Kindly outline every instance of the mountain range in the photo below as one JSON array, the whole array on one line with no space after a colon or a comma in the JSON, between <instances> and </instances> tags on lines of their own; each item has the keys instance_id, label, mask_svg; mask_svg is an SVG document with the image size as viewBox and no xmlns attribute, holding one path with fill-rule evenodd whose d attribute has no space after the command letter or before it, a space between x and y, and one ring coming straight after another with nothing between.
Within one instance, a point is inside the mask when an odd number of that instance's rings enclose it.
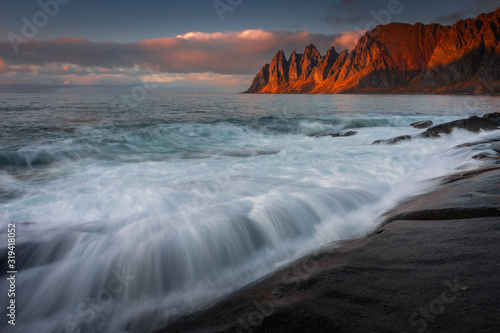
<instances>
[{"instance_id":1,"label":"mountain range","mask_svg":"<svg viewBox=\"0 0 500 333\"><path fill-rule=\"evenodd\" d=\"M266 64L255 77L251 86L245 93L439 93L496 94L500 93L500 8L494 12L483 14L473 19L461 20L452 26L417 23L413 25L400 23L381 25L363 35L352 52L345 50L339 54L332 46L323 57L313 44L307 46L303 54L293 52L288 60L282 50L277 52L270 64Z\"/></svg>"}]
</instances>

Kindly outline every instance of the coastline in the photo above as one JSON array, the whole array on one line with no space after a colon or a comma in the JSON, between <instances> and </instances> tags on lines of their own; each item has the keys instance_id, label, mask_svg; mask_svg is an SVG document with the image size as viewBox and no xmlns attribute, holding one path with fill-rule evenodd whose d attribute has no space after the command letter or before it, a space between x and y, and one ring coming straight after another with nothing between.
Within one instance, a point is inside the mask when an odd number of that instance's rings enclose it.
<instances>
[{"instance_id":1,"label":"coastline","mask_svg":"<svg viewBox=\"0 0 500 333\"><path fill-rule=\"evenodd\" d=\"M500 96L500 92L490 92L486 93L476 92L430 92L426 91L404 92L400 92L382 91L378 92L376 91L342 92L328 93L306 92L277 92L250 92L245 91L237 94L262 95L418 95L427 95L450 96Z\"/></svg>"},{"instance_id":2,"label":"coastline","mask_svg":"<svg viewBox=\"0 0 500 333\"><path fill-rule=\"evenodd\" d=\"M352 332L425 332L431 330L443 332L500 332L500 289L500 244L500 166L498 157L488 160L477 170L460 172L443 178L440 185L423 194L405 200L385 214L385 221L370 235L361 239L338 242L316 252L227 297L199 312L182 318L159 332L316 332L329 331Z\"/></svg>"},{"instance_id":3,"label":"coastline","mask_svg":"<svg viewBox=\"0 0 500 333\"><path fill-rule=\"evenodd\" d=\"M359 39L353 49L345 49L339 53L333 44L323 56L313 43L309 44L301 54L294 51L287 57L283 49L279 50L270 62L266 63L255 76L246 93L336 93L340 92L367 93L399 93L403 92L452 93L499 93L499 75L497 70L499 62L498 51L500 15L500 7L496 11L459 21L452 25L391 23L379 25L363 34ZM476 40L481 40L483 44L478 44Z\"/></svg>"}]
</instances>

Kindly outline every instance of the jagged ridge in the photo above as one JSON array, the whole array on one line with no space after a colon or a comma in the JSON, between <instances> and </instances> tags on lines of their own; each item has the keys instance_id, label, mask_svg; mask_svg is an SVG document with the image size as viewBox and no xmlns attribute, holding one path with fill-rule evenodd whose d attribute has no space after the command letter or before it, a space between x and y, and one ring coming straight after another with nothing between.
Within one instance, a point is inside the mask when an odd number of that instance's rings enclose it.
<instances>
[{"instance_id":1,"label":"jagged ridge","mask_svg":"<svg viewBox=\"0 0 500 333\"><path fill-rule=\"evenodd\" d=\"M474 19L461 20L452 26L395 23L379 26L368 32L359 40L355 49L350 52L344 51L339 54L333 47L323 57L312 43L306 47L304 54L298 54L294 51L288 60L282 50L277 52L270 64L266 64L256 76L246 93L414 93L418 92L437 93L500 93L500 8L494 12L480 15Z\"/></svg>"}]
</instances>

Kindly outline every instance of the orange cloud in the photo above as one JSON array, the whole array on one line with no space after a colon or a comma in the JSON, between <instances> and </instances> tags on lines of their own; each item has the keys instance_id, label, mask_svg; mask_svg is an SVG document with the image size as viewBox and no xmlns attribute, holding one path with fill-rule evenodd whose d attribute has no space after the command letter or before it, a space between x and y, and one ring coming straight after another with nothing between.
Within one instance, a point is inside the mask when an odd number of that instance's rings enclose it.
<instances>
[{"instance_id":1,"label":"orange cloud","mask_svg":"<svg viewBox=\"0 0 500 333\"><path fill-rule=\"evenodd\" d=\"M108 68L100 67L98 69L99 74L100 73L108 73L112 72L112 70Z\"/></svg>"},{"instance_id":2,"label":"orange cloud","mask_svg":"<svg viewBox=\"0 0 500 333\"><path fill-rule=\"evenodd\" d=\"M216 40L256 40L260 41L274 39L275 35L273 32L260 29L249 29L239 32L228 32L224 33L218 32L213 33L193 32L189 32L185 34L181 35L177 35L176 38L194 41L201 41L208 42Z\"/></svg>"},{"instance_id":3,"label":"orange cloud","mask_svg":"<svg viewBox=\"0 0 500 333\"><path fill-rule=\"evenodd\" d=\"M274 38L274 34L272 32L263 30L261 29L256 29L254 30L247 30L240 32L237 34L238 38L248 40L267 40L272 39Z\"/></svg>"},{"instance_id":4,"label":"orange cloud","mask_svg":"<svg viewBox=\"0 0 500 333\"><path fill-rule=\"evenodd\" d=\"M7 65L3 62L2 58L0 58L0 72L3 72L8 70L9 69Z\"/></svg>"},{"instance_id":5,"label":"orange cloud","mask_svg":"<svg viewBox=\"0 0 500 333\"><path fill-rule=\"evenodd\" d=\"M188 33L181 35L177 35L176 38L188 40L205 41L209 41L217 39L220 39L231 34L232 33L223 33L219 32L213 33L193 32L188 32Z\"/></svg>"},{"instance_id":6,"label":"orange cloud","mask_svg":"<svg viewBox=\"0 0 500 333\"><path fill-rule=\"evenodd\" d=\"M302 54L305 46L314 43L323 55L333 45L339 52L343 49L353 50L364 31L348 31L338 35L315 34L308 31L295 32L278 30L249 29L241 31L208 33L200 32L191 32L173 37L166 37L130 43L94 42L79 38L67 38L47 41L33 40L23 46L21 53L15 55L9 41L0 41L0 80L8 77L13 84L44 84L76 86L98 85L131 86L140 85L145 82L159 82L165 87L182 87L186 90L191 88L209 91L211 87L225 91L243 91L251 82L255 73L271 60L277 50L283 49L289 55L293 49Z\"/></svg>"},{"instance_id":7,"label":"orange cloud","mask_svg":"<svg viewBox=\"0 0 500 333\"><path fill-rule=\"evenodd\" d=\"M126 75L112 74L111 75L105 74L97 74L92 73L86 76L72 74L66 75L56 76L57 80L63 85L79 85L83 86L102 85L124 85L133 83L132 79L125 76Z\"/></svg>"},{"instance_id":8,"label":"orange cloud","mask_svg":"<svg viewBox=\"0 0 500 333\"><path fill-rule=\"evenodd\" d=\"M75 87L102 86L125 87L140 86L144 83L158 83L156 90L163 91L175 91L188 92L194 89L210 92L239 92L244 90L251 82L253 75L241 75L219 74L210 72L196 73L167 73L158 71L158 68L152 68L137 66L130 68L109 69L96 67L84 67L68 64L58 64L53 63L42 66L28 65L13 65L9 72L0 74L0 84L22 85L59 86Z\"/></svg>"},{"instance_id":9,"label":"orange cloud","mask_svg":"<svg viewBox=\"0 0 500 333\"><path fill-rule=\"evenodd\" d=\"M353 50L355 47L360 38L366 33L366 30L358 30L354 31L348 31L344 32L338 37L333 41L332 46L334 46L337 50L338 51L345 49L349 51Z\"/></svg>"},{"instance_id":10,"label":"orange cloud","mask_svg":"<svg viewBox=\"0 0 500 333\"><path fill-rule=\"evenodd\" d=\"M173 37L167 37L142 41L134 43L93 42L80 38L68 38L45 41L34 40L24 45L20 55L13 54L9 42L0 42L0 55L8 64L31 65L42 65L55 64L114 69L148 65L154 67L158 66L162 72L175 73L197 73L212 72L222 74L254 74L267 62L273 57L277 50L282 49L288 52L295 50L301 52L307 44L314 43L322 52L326 52L330 45L339 35L314 34L307 31L294 32L277 30L272 32L260 29L251 29L243 31L206 33L200 32L191 32ZM72 70L71 66L67 69Z\"/></svg>"},{"instance_id":11,"label":"orange cloud","mask_svg":"<svg viewBox=\"0 0 500 333\"><path fill-rule=\"evenodd\" d=\"M302 50L308 43L316 43L318 48L326 50L333 37L322 34L313 34L308 31L293 32L276 30L277 31L269 31L261 29L247 29L247 30L236 32L227 32L223 33L219 32L212 33L196 32L189 32L185 34L176 36L176 38L188 41L193 44L198 43L205 45L213 44L228 50L236 51L241 54L255 54L264 51L272 50L273 55L277 49L285 49L289 48L293 49Z\"/></svg>"}]
</instances>

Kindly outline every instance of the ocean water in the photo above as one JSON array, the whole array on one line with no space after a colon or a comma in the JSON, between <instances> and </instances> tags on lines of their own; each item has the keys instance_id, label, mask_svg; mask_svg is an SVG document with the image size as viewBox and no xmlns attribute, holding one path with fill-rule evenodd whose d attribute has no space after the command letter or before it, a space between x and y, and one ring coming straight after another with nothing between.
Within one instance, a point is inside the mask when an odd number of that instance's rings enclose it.
<instances>
[{"instance_id":1,"label":"ocean water","mask_svg":"<svg viewBox=\"0 0 500 333\"><path fill-rule=\"evenodd\" d=\"M438 139L420 139L393 145L370 145L375 140L422 132L407 126L412 122L429 119L439 123L500 110L500 98L468 96L300 95L151 95L143 102L130 105L120 95L0 94L0 239L2 260L0 290L2 332L149 332L163 327L181 316L191 313L309 253L335 241L362 237L372 231L381 221L379 215L406 197L426 190L437 183L435 178L481 162L471 159L477 152L470 148L456 149L455 145L488 137L493 134L458 131ZM7 233L9 223L16 223L16 327L7 325L5 308L9 286L6 279ZM357 136L336 138L308 136L325 130L332 131L358 130Z\"/></svg>"}]
</instances>

